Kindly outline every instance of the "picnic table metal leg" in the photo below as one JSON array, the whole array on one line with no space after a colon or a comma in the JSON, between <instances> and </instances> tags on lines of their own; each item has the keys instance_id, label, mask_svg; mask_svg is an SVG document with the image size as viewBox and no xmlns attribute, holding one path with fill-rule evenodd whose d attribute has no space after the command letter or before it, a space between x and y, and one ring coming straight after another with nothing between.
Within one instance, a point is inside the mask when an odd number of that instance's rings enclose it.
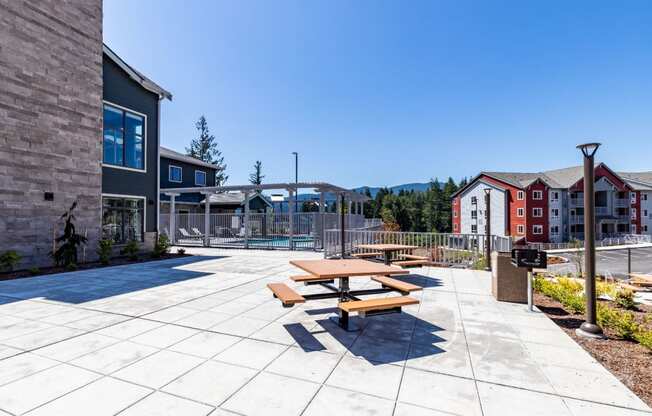
<instances>
[{"instance_id":1,"label":"picnic table metal leg","mask_svg":"<svg viewBox=\"0 0 652 416\"><path fill-rule=\"evenodd\" d=\"M390 265L391 263L391 252L389 251L385 251L384 254L384 264L386 265Z\"/></svg>"}]
</instances>

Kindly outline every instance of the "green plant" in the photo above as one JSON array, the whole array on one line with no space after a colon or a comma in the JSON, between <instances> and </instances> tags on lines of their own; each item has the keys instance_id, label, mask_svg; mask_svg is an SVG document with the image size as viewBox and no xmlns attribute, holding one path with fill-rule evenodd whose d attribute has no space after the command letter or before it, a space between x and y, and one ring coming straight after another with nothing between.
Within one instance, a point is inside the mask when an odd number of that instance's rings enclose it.
<instances>
[{"instance_id":1,"label":"green plant","mask_svg":"<svg viewBox=\"0 0 652 416\"><path fill-rule=\"evenodd\" d=\"M475 261L473 262L472 267L473 270L485 270L485 269L487 265L485 258L486 257L480 257Z\"/></svg>"},{"instance_id":2,"label":"green plant","mask_svg":"<svg viewBox=\"0 0 652 416\"><path fill-rule=\"evenodd\" d=\"M29 273L33 276L40 274L41 271L40 270L38 267L33 267L29 269Z\"/></svg>"},{"instance_id":3,"label":"green plant","mask_svg":"<svg viewBox=\"0 0 652 416\"><path fill-rule=\"evenodd\" d=\"M99 257L100 262L104 265L108 265L111 257L113 246L113 240L109 239L103 239L99 241L98 246L97 253Z\"/></svg>"},{"instance_id":4,"label":"green plant","mask_svg":"<svg viewBox=\"0 0 652 416\"><path fill-rule=\"evenodd\" d=\"M184 255L186 251L184 248L178 248L177 250L177 254L182 255Z\"/></svg>"},{"instance_id":5,"label":"green plant","mask_svg":"<svg viewBox=\"0 0 652 416\"><path fill-rule=\"evenodd\" d=\"M621 307L625 309L635 309L636 305L634 299L634 292L630 289L621 289L616 292L614 298L614 302Z\"/></svg>"},{"instance_id":6,"label":"green plant","mask_svg":"<svg viewBox=\"0 0 652 416\"><path fill-rule=\"evenodd\" d=\"M152 257L158 258L170 252L170 244L168 236L165 234L159 234L159 235L153 249Z\"/></svg>"},{"instance_id":7,"label":"green plant","mask_svg":"<svg viewBox=\"0 0 652 416\"><path fill-rule=\"evenodd\" d=\"M123 248L121 251L121 254L126 255L129 259L133 261L137 260L138 256L139 248L138 242L134 240L130 240Z\"/></svg>"},{"instance_id":8,"label":"green plant","mask_svg":"<svg viewBox=\"0 0 652 416\"><path fill-rule=\"evenodd\" d=\"M76 265L78 261L78 249L81 245L87 243L87 238L80 234L77 234L74 223L75 218L73 213L77 205L76 200L71 206L69 210L62 215L61 219L65 220L64 233L55 240L58 243L62 243L57 250L52 253L55 262L58 266L62 265L67 267L71 265Z\"/></svg>"},{"instance_id":9,"label":"green plant","mask_svg":"<svg viewBox=\"0 0 652 416\"><path fill-rule=\"evenodd\" d=\"M639 332L635 334L635 340L640 344L646 348L652 351L652 330L647 330L649 331L639 331Z\"/></svg>"},{"instance_id":10,"label":"green plant","mask_svg":"<svg viewBox=\"0 0 652 416\"><path fill-rule=\"evenodd\" d=\"M0 269L9 271L13 271L20 261L21 257L15 250L10 250L0 254Z\"/></svg>"}]
</instances>

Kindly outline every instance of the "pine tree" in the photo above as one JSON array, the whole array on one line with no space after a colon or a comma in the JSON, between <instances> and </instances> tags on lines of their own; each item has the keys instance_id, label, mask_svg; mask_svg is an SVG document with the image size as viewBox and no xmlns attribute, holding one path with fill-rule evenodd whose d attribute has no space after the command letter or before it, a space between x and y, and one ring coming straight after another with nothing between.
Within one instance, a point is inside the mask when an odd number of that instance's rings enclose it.
<instances>
[{"instance_id":1,"label":"pine tree","mask_svg":"<svg viewBox=\"0 0 652 416\"><path fill-rule=\"evenodd\" d=\"M187 155L211 164L216 165L215 182L215 186L222 186L228 179L228 175L225 173L227 166L224 162L224 158L221 152L218 148L215 138L209 131L207 121L203 114L195 124L199 133L199 137L191 140L190 147L185 148Z\"/></svg>"},{"instance_id":2,"label":"pine tree","mask_svg":"<svg viewBox=\"0 0 652 416\"><path fill-rule=\"evenodd\" d=\"M254 165L254 172L249 175L249 180L251 184L256 185L260 185L262 184L262 180L265 176L266 175L262 175L262 162L258 160L257 160Z\"/></svg>"}]
</instances>

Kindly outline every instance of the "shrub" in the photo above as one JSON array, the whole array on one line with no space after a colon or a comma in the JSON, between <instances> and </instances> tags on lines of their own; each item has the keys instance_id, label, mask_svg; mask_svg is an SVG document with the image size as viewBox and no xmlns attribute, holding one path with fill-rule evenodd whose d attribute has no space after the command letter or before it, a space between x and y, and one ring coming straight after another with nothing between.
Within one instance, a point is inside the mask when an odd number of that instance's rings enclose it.
<instances>
[{"instance_id":1,"label":"shrub","mask_svg":"<svg viewBox=\"0 0 652 416\"><path fill-rule=\"evenodd\" d=\"M609 328L615 332L618 337L628 340L636 340L636 334L640 333L642 329L635 319L635 316L631 312L623 311L604 305L598 304L596 317L599 325L605 328Z\"/></svg>"},{"instance_id":2,"label":"shrub","mask_svg":"<svg viewBox=\"0 0 652 416\"><path fill-rule=\"evenodd\" d=\"M78 261L78 248L82 245L86 243L87 239L82 234L77 234L74 223L75 218L73 213L77 205L76 200L71 206L69 210L64 213L60 218L65 220L64 233L55 240L58 243L62 243L58 249L52 253L54 259L57 266L63 265L67 268L72 265L76 265Z\"/></svg>"},{"instance_id":3,"label":"shrub","mask_svg":"<svg viewBox=\"0 0 652 416\"><path fill-rule=\"evenodd\" d=\"M598 297L603 295L607 295L613 298L616 296L617 288L615 284L601 281L597 281L596 284L596 294Z\"/></svg>"},{"instance_id":4,"label":"shrub","mask_svg":"<svg viewBox=\"0 0 652 416\"><path fill-rule=\"evenodd\" d=\"M559 278L557 282L551 281L542 277L538 277L535 279L534 286L535 290L558 301L569 310L573 314L585 313L585 298L581 293L582 287L581 283L570 279L563 278Z\"/></svg>"},{"instance_id":5,"label":"shrub","mask_svg":"<svg viewBox=\"0 0 652 416\"><path fill-rule=\"evenodd\" d=\"M583 291L584 287L581 283L576 280L567 278L560 278L562 277L558 278L558 282L559 286L570 293L579 293Z\"/></svg>"},{"instance_id":6,"label":"shrub","mask_svg":"<svg viewBox=\"0 0 652 416\"><path fill-rule=\"evenodd\" d=\"M472 268L474 270L485 270L487 264L485 260L485 257L479 257L474 263L473 261Z\"/></svg>"},{"instance_id":7,"label":"shrub","mask_svg":"<svg viewBox=\"0 0 652 416\"><path fill-rule=\"evenodd\" d=\"M186 251L184 248L178 248L177 250L177 254L182 255L184 255Z\"/></svg>"},{"instance_id":8,"label":"shrub","mask_svg":"<svg viewBox=\"0 0 652 416\"><path fill-rule=\"evenodd\" d=\"M0 269L9 271L13 271L20 261L21 257L15 250L10 250L0 254Z\"/></svg>"},{"instance_id":9,"label":"shrub","mask_svg":"<svg viewBox=\"0 0 652 416\"><path fill-rule=\"evenodd\" d=\"M616 292L614 299L614 302L621 307L625 309L635 309L636 307L634 299L634 292L630 289L621 289Z\"/></svg>"},{"instance_id":10,"label":"shrub","mask_svg":"<svg viewBox=\"0 0 652 416\"><path fill-rule=\"evenodd\" d=\"M646 348L652 351L652 331L639 331L639 332L635 334L635 340L640 344Z\"/></svg>"},{"instance_id":11,"label":"shrub","mask_svg":"<svg viewBox=\"0 0 652 416\"><path fill-rule=\"evenodd\" d=\"M99 257L100 262L105 265L108 265L112 253L113 245L113 240L109 239L103 239L99 241L98 246L97 253Z\"/></svg>"},{"instance_id":12,"label":"shrub","mask_svg":"<svg viewBox=\"0 0 652 416\"><path fill-rule=\"evenodd\" d=\"M33 276L37 275L41 273L40 269L37 267L33 267L29 269L29 273Z\"/></svg>"},{"instance_id":13,"label":"shrub","mask_svg":"<svg viewBox=\"0 0 652 416\"><path fill-rule=\"evenodd\" d=\"M159 234L152 253L152 257L158 258L165 254L169 253L170 249L170 245L168 236L164 234Z\"/></svg>"},{"instance_id":14,"label":"shrub","mask_svg":"<svg viewBox=\"0 0 652 416\"><path fill-rule=\"evenodd\" d=\"M139 248L138 242L134 240L130 240L123 248L121 251L121 254L126 255L129 259L133 261L137 260L138 256Z\"/></svg>"}]
</instances>

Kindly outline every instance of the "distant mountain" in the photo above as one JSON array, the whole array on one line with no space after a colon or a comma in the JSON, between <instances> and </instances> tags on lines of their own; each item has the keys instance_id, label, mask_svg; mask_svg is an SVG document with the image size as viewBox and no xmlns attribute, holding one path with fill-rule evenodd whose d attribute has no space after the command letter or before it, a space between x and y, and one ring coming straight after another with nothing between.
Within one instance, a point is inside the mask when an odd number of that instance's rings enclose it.
<instances>
[{"instance_id":1,"label":"distant mountain","mask_svg":"<svg viewBox=\"0 0 652 416\"><path fill-rule=\"evenodd\" d=\"M394 194L398 194L401 190L406 191L424 192L428 190L430 186L429 182L425 183L410 183L392 186L388 187ZM364 192L368 188L370 192L373 199L382 187L361 186L352 190L359 192Z\"/></svg>"}]
</instances>

